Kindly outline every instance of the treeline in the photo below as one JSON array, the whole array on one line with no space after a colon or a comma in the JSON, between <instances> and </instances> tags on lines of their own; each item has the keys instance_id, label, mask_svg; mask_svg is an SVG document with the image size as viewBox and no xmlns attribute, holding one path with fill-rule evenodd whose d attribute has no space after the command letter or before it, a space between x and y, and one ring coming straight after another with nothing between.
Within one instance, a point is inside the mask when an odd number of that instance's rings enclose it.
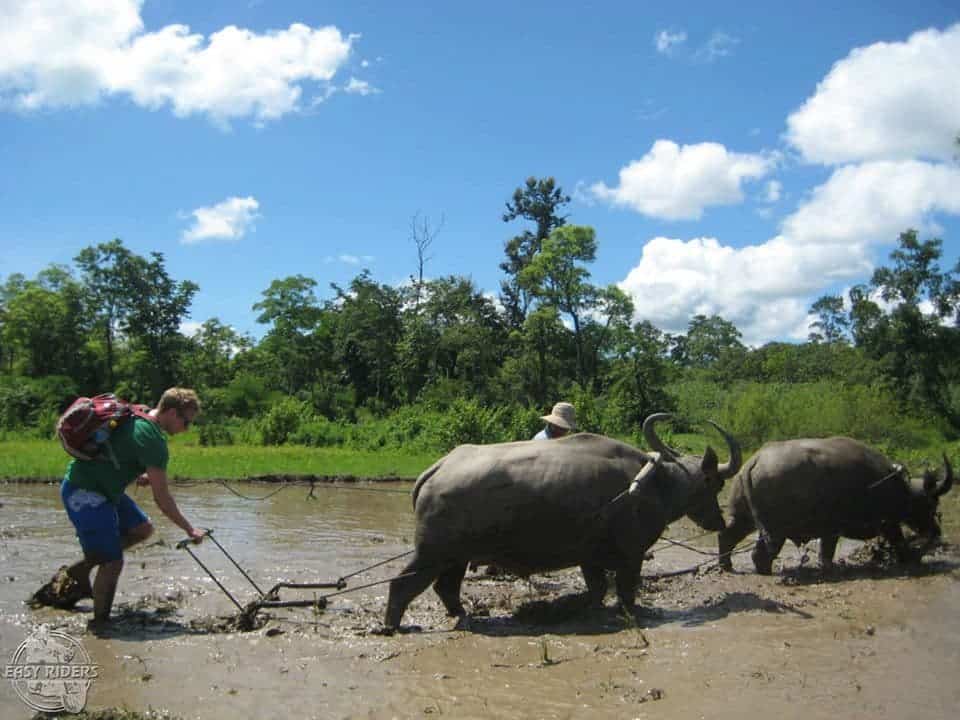
<instances>
[{"instance_id":1,"label":"treeline","mask_svg":"<svg viewBox=\"0 0 960 720\"><path fill-rule=\"evenodd\" d=\"M0 286L0 431L49 433L58 412L73 396L110 390L142 402L154 402L165 387L180 383L199 389L206 407L199 429L201 442L413 447L441 450L461 442L490 442L528 437L539 425L538 417L558 398L575 402L583 429L631 438L651 411L676 411L691 423L708 416L722 423L750 447L770 438L846 433L880 444L910 446L953 435L960 426L959 268L940 270L941 241L903 232L888 264L844 296L823 296L810 309L818 319L807 343L746 347L736 326L719 316L694 316L684 334L665 333L649 322L632 323L634 304L618 287L592 284L589 268L598 250L593 228L569 224L561 210L570 200L551 178L529 178L506 204L503 221L525 226L505 243L499 298L489 298L464 275L427 279L431 245L441 228L418 216L411 222L411 283L398 287L377 282L367 270L321 299L314 279L301 274L272 281L252 306L266 330L258 342L211 317L189 338L180 332L199 286L169 277L161 252L142 258L115 240L82 250L71 267L52 265L32 279L13 273Z\"/></svg>"}]
</instances>

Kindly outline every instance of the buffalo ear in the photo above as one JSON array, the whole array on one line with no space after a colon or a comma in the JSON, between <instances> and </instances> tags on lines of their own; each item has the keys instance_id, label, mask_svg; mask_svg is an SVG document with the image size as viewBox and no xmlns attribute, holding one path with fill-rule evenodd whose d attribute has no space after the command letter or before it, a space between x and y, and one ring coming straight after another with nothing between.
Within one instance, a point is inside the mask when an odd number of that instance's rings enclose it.
<instances>
[{"instance_id":1,"label":"buffalo ear","mask_svg":"<svg viewBox=\"0 0 960 720\"><path fill-rule=\"evenodd\" d=\"M718 468L718 457L716 452L709 446L707 446L704 453L701 463L701 469L707 477L712 477L716 476Z\"/></svg>"}]
</instances>

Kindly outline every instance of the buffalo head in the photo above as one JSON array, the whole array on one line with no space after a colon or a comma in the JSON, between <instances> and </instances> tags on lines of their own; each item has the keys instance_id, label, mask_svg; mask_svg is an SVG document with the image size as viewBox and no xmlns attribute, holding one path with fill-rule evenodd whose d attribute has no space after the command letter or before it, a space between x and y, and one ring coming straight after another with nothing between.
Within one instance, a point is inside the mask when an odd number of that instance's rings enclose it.
<instances>
[{"instance_id":1,"label":"buffalo head","mask_svg":"<svg viewBox=\"0 0 960 720\"><path fill-rule=\"evenodd\" d=\"M643 433L648 445L662 457L662 469L669 474L677 491L687 495L680 502L686 509L685 514L705 530L718 531L725 529L723 516L718 503L717 496L726 480L738 472L742 461L740 447L731 435L714 422L708 421L723 437L729 448L730 458L727 463L720 464L717 454L709 445L702 456L683 455L666 445L656 434L654 426L658 422L673 417L668 413L656 413L645 419Z\"/></svg>"},{"instance_id":2,"label":"buffalo head","mask_svg":"<svg viewBox=\"0 0 960 720\"><path fill-rule=\"evenodd\" d=\"M899 476L906 485L908 492L908 501L904 523L920 535L933 541L941 536L937 513L940 496L949 491L953 483L952 467L944 453L942 477L938 477L934 471L927 469L921 478L910 478L902 468Z\"/></svg>"}]
</instances>

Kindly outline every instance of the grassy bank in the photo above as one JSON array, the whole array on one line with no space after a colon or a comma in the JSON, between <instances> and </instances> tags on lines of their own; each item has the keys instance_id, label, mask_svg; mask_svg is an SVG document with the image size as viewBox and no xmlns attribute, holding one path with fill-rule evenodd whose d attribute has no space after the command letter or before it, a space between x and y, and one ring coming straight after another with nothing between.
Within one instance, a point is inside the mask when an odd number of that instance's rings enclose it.
<instances>
[{"instance_id":1,"label":"grassy bank","mask_svg":"<svg viewBox=\"0 0 960 720\"><path fill-rule=\"evenodd\" d=\"M390 451L375 452L332 448L311 448L299 446L260 447L244 446L203 447L195 444L178 443L171 438L170 476L198 479L217 478L237 479L267 474L306 474L323 476L348 475L359 477L397 477L414 478L437 459L436 455L406 454ZM57 478L63 475L69 459L56 441L20 439L0 442L0 479L21 478Z\"/></svg>"}]
</instances>

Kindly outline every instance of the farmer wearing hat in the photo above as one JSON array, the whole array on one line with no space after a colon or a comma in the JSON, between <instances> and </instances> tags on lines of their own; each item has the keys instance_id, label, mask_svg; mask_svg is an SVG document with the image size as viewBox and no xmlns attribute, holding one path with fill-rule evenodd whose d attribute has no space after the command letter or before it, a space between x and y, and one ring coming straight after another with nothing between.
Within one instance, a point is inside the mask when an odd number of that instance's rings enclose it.
<instances>
[{"instance_id":1,"label":"farmer wearing hat","mask_svg":"<svg viewBox=\"0 0 960 720\"><path fill-rule=\"evenodd\" d=\"M566 436L568 433L576 431L575 409L571 403L561 401L554 405L550 414L541 417L547 423L542 430L534 436L533 440L554 439Z\"/></svg>"}]
</instances>

